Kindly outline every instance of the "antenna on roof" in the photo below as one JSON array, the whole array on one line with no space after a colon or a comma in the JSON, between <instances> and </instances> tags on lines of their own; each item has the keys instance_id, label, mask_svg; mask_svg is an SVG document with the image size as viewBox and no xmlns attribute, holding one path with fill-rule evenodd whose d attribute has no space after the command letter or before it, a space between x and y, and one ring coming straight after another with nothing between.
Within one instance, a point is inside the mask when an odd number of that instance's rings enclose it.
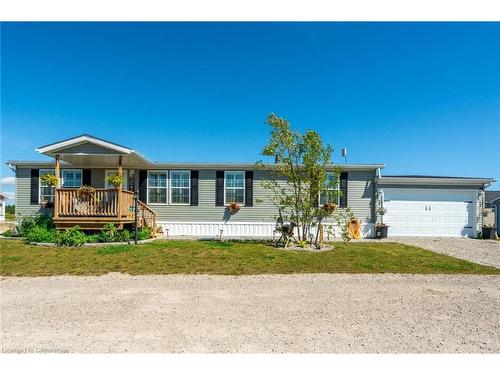
<instances>
[{"instance_id":1,"label":"antenna on roof","mask_svg":"<svg viewBox=\"0 0 500 375\"><path fill-rule=\"evenodd\" d=\"M345 161L345 164L347 164L347 148L343 148L342 147L341 154Z\"/></svg>"}]
</instances>

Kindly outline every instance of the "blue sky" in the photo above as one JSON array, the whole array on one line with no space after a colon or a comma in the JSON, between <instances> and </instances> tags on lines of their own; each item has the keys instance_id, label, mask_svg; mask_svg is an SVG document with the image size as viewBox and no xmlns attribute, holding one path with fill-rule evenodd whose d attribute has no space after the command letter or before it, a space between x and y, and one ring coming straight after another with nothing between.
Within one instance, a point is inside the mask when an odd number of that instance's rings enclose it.
<instances>
[{"instance_id":1,"label":"blue sky","mask_svg":"<svg viewBox=\"0 0 500 375\"><path fill-rule=\"evenodd\" d=\"M38 146L83 133L88 133L137 149L154 161L255 161L270 132L264 122L268 113L273 112L290 120L295 128L316 130L335 147L334 161L341 162L340 148L348 147L350 163L386 163L385 174L424 174L490 177L500 180L500 47L500 24L476 23L2 23L1 28L1 143L2 177L13 175L3 162L8 159L44 159L33 150ZM3 185L1 190L13 192L13 186Z\"/></svg>"}]
</instances>

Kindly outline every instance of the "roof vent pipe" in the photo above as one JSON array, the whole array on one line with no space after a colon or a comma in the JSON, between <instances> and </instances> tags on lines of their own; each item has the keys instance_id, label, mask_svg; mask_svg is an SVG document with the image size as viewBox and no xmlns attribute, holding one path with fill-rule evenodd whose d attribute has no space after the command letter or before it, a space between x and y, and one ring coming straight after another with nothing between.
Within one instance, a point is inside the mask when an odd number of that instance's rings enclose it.
<instances>
[{"instance_id":1,"label":"roof vent pipe","mask_svg":"<svg viewBox=\"0 0 500 375\"><path fill-rule=\"evenodd\" d=\"M347 148L343 148L342 147L341 154L345 161L345 164L347 164Z\"/></svg>"}]
</instances>

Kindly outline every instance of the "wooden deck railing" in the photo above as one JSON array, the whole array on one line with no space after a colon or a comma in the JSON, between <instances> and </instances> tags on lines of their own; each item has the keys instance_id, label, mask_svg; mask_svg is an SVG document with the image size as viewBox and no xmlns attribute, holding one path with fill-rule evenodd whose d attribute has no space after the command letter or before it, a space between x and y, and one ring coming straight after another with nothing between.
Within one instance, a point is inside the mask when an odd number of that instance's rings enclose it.
<instances>
[{"instance_id":1,"label":"wooden deck railing","mask_svg":"<svg viewBox=\"0 0 500 375\"><path fill-rule=\"evenodd\" d=\"M125 219L129 220L134 218L134 211L129 207L133 207L133 193L124 189L121 193L121 202L119 202L119 192L115 189L102 189L96 188L94 193L84 197L80 196L77 189L60 188L56 190L57 199L56 197L55 217L115 217L119 219ZM121 211L121 217L119 218L119 211ZM121 204L121 210L118 209Z\"/></svg>"},{"instance_id":2,"label":"wooden deck railing","mask_svg":"<svg viewBox=\"0 0 500 375\"><path fill-rule=\"evenodd\" d=\"M152 229L153 233L152 233L154 238L156 234L156 213L144 203L139 200L137 201L138 205L138 226L142 227L146 226Z\"/></svg>"}]
</instances>

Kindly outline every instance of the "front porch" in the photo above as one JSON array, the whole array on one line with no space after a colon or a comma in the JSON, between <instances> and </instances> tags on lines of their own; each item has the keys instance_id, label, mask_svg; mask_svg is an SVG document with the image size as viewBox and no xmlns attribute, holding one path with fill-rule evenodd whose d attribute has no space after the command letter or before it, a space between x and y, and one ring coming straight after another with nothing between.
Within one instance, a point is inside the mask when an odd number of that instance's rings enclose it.
<instances>
[{"instance_id":1,"label":"front porch","mask_svg":"<svg viewBox=\"0 0 500 375\"><path fill-rule=\"evenodd\" d=\"M92 230L102 229L107 223L113 223L118 229L123 229L125 225L135 225L134 208L137 204L137 225L141 227L146 226L151 228L154 236L156 231L156 213L143 202L134 196L133 190L137 190L135 183L135 176L130 176L130 172L149 162L143 157L132 150L91 136L84 135L38 148L39 153L55 158L55 174L57 181L53 194L54 212L53 218L57 229L69 228L78 225L81 229ZM61 161L71 165L74 171L81 170L81 180L67 186L61 183ZM105 185L101 187L91 176L92 169L87 168L100 168L104 178L99 182ZM106 179L108 172L119 177L122 183L109 183Z\"/></svg>"},{"instance_id":2,"label":"front porch","mask_svg":"<svg viewBox=\"0 0 500 375\"><path fill-rule=\"evenodd\" d=\"M102 229L105 224L112 223L122 230L125 224L135 224L134 209L134 193L128 190L114 189L104 189L100 188L94 189L93 193L82 196L77 189L61 188L55 189L54 216L54 222L57 229L67 228L78 225L83 229L90 230L94 230ZM146 226L151 227L154 231L156 227L156 213L149 208L146 204L138 200L137 202L138 212L138 227Z\"/></svg>"}]
</instances>

